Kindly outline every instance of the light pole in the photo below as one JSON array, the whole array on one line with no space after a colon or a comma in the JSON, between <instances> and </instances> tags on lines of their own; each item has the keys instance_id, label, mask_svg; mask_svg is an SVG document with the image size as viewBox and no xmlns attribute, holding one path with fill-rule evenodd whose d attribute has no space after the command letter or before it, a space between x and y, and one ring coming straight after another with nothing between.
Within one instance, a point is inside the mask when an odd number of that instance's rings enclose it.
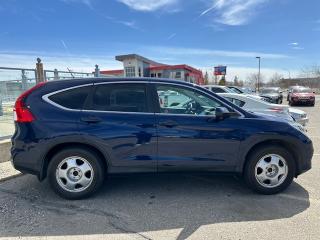
<instances>
[{"instance_id":1,"label":"light pole","mask_svg":"<svg viewBox=\"0 0 320 240\"><path fill-rule=\"evenodd\" d=\"M258 81L257 85L258 93L259 91L260 80L261 66L261 57L259 56L255 58L258 59L259 66L258 73Z\"/></svg>"}]
</instances>

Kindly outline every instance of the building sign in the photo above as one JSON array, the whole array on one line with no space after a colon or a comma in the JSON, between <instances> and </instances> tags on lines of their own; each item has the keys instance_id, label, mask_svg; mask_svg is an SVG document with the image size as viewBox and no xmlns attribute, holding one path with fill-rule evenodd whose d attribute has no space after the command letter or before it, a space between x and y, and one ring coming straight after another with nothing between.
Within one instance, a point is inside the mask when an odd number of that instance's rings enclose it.
<instances>
[{"instance_id":1,"label":"building sign","mask_svg":"<svg viewBox=\"0 0 320 240\"><path fill-rule=\"evenodd\" d=\"M214 68L214 75L217 76L222 75L226 75L226 68L228 67L224 66L217 66L215 67Z\"/></svg>"}]
</instances>

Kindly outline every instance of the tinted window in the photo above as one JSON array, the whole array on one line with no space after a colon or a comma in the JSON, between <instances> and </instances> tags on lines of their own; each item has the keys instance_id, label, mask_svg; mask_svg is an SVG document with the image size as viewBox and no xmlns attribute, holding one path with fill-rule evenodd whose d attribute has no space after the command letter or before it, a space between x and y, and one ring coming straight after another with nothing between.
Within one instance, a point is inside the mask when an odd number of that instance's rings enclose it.
<instances>
[{"instance_id":1,"label":"tinted window","mask_svg":"<svg viewBox=\"0 0 320 240\"><path fill-rule=\"evenodd\" d=\"M159 99L160 111L161 113L172 114L179 114L202 115L215 115L215 111L216 107L220 107L222 105L213 99L209 98L205 95L204 95L199 92L189 89L181 87L166 85L157 85L157 91Z\"/></svg>"},{"instance_id":2,"label":"tinted window","mask_svg":"<svg viewBox=\"0 0 320 240\"><path fill-rule=\"evenodd\" d=\"M71 109L82 109L85 101L88 95L91 88L92 87L81 87L73 89L64 91L53 95L49 97L50 100L64 107Z\"/></svg>"},{"instance_id":3,"label":"tinted window","mask_svg":"<svg viewBox=\"0 0 320 240\"><path fill-rule=\"evenodd\" d=\"M217 93L222 93L227 92L222 89L223 88L212 87L211 90L212 92Z\"/></svg>"},{"instance_id":4,"label":"tinted window","mask_svg":"<svg viewBox=\"0 0 320 240\"><path fill-rule=\"evenodd\" d=\"M93 94L92 103L90 108L89 106L89 110L107 111L130 112L147 112L147 106L146 89L145 84L106 84L104 85L97 85Z\"/></svg>"}]
</instances>

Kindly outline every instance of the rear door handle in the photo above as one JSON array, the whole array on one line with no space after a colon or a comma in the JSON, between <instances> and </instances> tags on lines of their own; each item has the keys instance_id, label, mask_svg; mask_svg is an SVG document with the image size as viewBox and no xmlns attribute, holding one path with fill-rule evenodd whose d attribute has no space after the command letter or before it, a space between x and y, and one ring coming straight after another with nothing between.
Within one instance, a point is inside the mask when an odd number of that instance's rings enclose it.
<instances>
[{"instance_id":1,"label":"rear door handle","mask_svg":"<svg viewBox=\"0 0 320 240\"><path fill-rule=\"evenodd\" d=\"M160 122L159 125L162 126L170 128L178 126L178 123L176 121L168 120L169 121Z\"/></svg>"},{"instance_id":2,"label":"rear door handle","mask_svg":"<svg viewBox=\"0 0 320 240\"><path fill-rule=\"evenodd\" d=\"M82 117L81 120L81 121L89 123L97 123L102 121L102 119L98 117L90 116L86 117Z\"/></svg>"}]
</instances>

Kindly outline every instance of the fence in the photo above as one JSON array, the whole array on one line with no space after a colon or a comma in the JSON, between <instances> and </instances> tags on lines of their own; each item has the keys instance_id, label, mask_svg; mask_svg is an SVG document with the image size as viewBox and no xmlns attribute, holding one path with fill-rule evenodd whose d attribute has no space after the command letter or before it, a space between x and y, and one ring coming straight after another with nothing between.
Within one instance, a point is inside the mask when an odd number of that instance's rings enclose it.
<instances>
[{"instance_id":1,"label":"fence","mask_svg":"<svg viewBox=\"0 0 320 240\"><path fill-rule=\"evenodd\" d=\"M39 72L37 68L34 69L20 68L0 67L0 139L7 137L13 134L14 130L13 115L13 106L16 99L20 94L33 86L38 82L42 80L39 77ZM42 70L43 77L42 81L47 81L67 79L74 78L81 78L99 76L99 69L97 65L96 66L95 73L80 72L68 71L58 71L57 69L51 70ZM40 62L38 61L37 67Z\"/></svg>"}]
</instances>

